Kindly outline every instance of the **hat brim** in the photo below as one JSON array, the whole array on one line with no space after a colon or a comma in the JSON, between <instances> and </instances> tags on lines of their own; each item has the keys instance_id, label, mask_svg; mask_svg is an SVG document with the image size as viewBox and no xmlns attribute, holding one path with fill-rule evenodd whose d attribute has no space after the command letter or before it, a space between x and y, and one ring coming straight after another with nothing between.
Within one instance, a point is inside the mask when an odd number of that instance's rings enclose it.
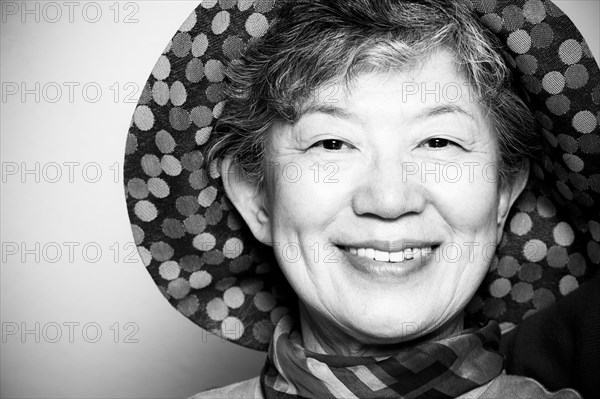
<instances>
[{"instance_id":1,"label":"hat brim","mask_svg":"<svg viewBox=\"0 0 600 399\"><path fill-rule=\"evenodd\" d=\"M256 241L226 197L215 165L204 166L203 151L224 105L224 66L242 53L244 46L264 34L282 0L213 0L202 2L178 30L159 59L146 83L132 119L126 144L124 176L126 198L134 239L143 262L162 293L177 310L203 328L249 348L267 350L273 327L283 314L296 308L295 295L281 274L270 249ZM600 260L600 139L598 123L600 116L600 71L582 36L567 16L550 1L496 1L472 0L472 8L483 24L501 39L507 61L518 83L524 88L527 103L536 119L544 156L541 162L533 164L529 184L511 211L492 268L467 309L469 320L482 322L491 319L516 325L525 317L559 299L596 274Z\"/></svg>"}]
</instances>

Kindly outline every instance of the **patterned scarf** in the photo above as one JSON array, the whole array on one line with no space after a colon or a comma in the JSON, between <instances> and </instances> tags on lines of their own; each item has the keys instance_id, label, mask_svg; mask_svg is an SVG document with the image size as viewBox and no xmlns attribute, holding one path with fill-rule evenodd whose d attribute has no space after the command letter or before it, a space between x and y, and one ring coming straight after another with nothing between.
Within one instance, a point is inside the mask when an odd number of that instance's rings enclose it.
<instances>
[{"instance_id":1,"label":"patterned scarf","mask_svg":"<svg viewBox=\"0 0 600 399\"><path fill-rule=\"evenodd\" d=\"M370 357L351 357L317 354L303 348L300 334L293 330L293 319L285 315L277 324L270 346L266 363L261 373L260 381L264 396L268 399L331 398L454 398L490 381L501 373L503 366L503 358L497 351L500 339L500 331L497 323L491 322L483 328L467 330L458 335L435 342L429 342L405 349L392 356Z\"/></svg>"}]
</instances>

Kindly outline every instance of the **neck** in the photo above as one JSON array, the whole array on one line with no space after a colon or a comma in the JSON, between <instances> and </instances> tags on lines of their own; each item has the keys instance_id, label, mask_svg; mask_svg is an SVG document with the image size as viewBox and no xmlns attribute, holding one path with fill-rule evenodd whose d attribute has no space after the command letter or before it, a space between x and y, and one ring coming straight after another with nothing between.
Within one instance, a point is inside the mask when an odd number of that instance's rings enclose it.
<instances>
[{"instance_id":1,"label":"neck","mask_svg":"<svg viewBox=\"0 0 600 399\"><path fill-rule=\"evenodd\" d=\"M310 312L301 302L299 308L303 346L308 350L316 353L332 355L361 357L366 356L383 356L392 354L404 348L427 342L437 341L459 333L463 330L463 314L461 313L443 325L432 332L407 341L400 335L393 343L365 343L366 339L354 336L346 332L324 317Z\"/></svg>"}]
</instances>

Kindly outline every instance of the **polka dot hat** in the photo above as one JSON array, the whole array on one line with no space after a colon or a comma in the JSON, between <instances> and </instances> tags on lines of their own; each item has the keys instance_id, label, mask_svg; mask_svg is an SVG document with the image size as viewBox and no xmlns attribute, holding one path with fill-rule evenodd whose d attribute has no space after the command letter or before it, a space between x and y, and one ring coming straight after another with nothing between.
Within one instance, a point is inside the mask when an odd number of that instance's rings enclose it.
<instances>
[{"instance_id":1,"label":"polka dot hat","mask_svg":"<svg viewBox=\"0 0 600 399\"><path fill-rule=\"evenodd\" d=\"M246 45L265 34L281 0L203 0L177 31L160 57L147 81L132 119L125 151L125 192L134 239L143 262L162 293L177 310L205 329L246 347L266 351L274 325L282 315L295 309L296 299L280 273L270 249L255 240L225 195L216 165L204 165L203 148L210 139L212 129L224 106L224 69L227 63L239 57ZM532 167L530 182L511 212L492 266L481 287L467 308L469 320L481 323L493 318L508 327L568 294L596 274L600 261L600 72L587 45L571 21L550 0L470 0L473 9L484 25L502 39L507 62L525 89L526 100L535 117L544 152L542 159Z\"/></svg>"}]
</instances>

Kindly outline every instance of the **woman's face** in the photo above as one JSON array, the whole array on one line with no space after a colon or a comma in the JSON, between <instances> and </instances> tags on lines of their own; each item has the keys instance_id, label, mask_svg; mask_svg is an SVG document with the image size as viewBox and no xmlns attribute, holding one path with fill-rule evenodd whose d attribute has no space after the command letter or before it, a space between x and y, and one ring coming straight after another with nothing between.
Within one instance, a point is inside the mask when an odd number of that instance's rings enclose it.
<instances>
[{"instance_id":1,"label":"woman's face","mask_svg":"<svg viewBox=\"0 0 600 399\"><path fill-rule=\"evenodd\" d=\"M438 51L412 71L361 75L349 95L332 85L315 94L313 103L296 124L279 123L270 132L267 149L269 164L266 173L264 191L245 205L234 195L234 202L257 237L273 246L279 264L290 283L309 312L365 343L384 343L412 339L434 331L457 316L472 296L486 274L501 234L508 209L521 190L501 189L498 183L498 145L494 133L462 75L458 72L450 52Z\"/></svg>"}]
</instances>

